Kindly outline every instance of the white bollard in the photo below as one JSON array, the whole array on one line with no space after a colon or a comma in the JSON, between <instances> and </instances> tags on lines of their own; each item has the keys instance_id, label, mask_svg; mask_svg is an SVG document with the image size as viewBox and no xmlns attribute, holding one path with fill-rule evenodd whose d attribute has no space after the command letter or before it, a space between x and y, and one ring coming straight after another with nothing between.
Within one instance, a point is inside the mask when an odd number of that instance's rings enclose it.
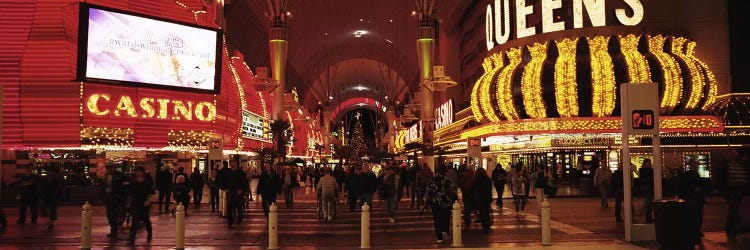
<instances>
[{"instance_id":1,"label":"white bollard","mask_svg":"<svg viewBox=\"0 0 750 250\"><path fill-rule=\"evenodd\" d=\"M548 246L552 245L551 240L551 227L550 208L550 204L548 200L544 199L541 205L541 215L542 241L542 245L544 246Z\"/></svg>"},{"instance_id":2,"label":"white bollard","mask_svg":"<svg viewBox=\"0 0 750 250\"><path fill-rule=\"evenodd\" d=\"M279 249L278 242L278 215L276 203L275 202L270 205L269 209L268 222L269 229L268 238L269 236L268 243L268 249Z\"/></svg>"},{"instance_id":3,"label":"white bollard","mask_svg":"<svg viewBox=\"0 0 750 250\"><path fill-rule=\"evenodd\" d=\"M184 250L185 248L184 242L185 238L185 208L183 204L179 203L176 209L175 218L176 229L175 244L175 250Z\"/></svg>"},{"instance_id":4,"label":"white bollard","mask_svg":"<svg viewBox=\"0 0 750 250\"><path fill-rule=\"evenodd\" d=\"M363 206L362 205L361 220L361 244L360 248L365 249L369 249L371 248L370 243L370 206L365 202Z\"/></svg>"},{"instance_id":5,"label":"white bollard","mask_svg":"<svg viewBox=\"0 0 750 250\"><path fill-rule=\"evenodd\" d=\"M87 200L82 207L82 217L81 240L81 249L86 250L91 249L91 221L92 223L91 216L92 218L91 206Z\"/></svg>"},{"instance_id":6,"label":"white bollard","mask_svg":"<svg viewBox=\"0 0 750 250\"><path fill-rule=\"evenodd\" d=\"M224 208L224 190L221 190L220 188L219 192L218 209L219 213L219 217L222 217Z\"/></svg>"},{"instance_id":7,"label":"white bollard","mask_svg":"<svg viewBox=\"0 0 750 250\"><path fill-rule=\"evenodd\" d=\"M452 215L453 230L452 235L453 233L453 239L452 246L455 247L459 247L463 246L462 243L462 227L461 210L461 206L458 201L456 201L453 206Z\"/></svg>"},{"instance_id":8,"label":"white bollard","mask_svg":"<svg viewBox=\"0 0 750 250\"><path fill-rule=\"evenodd\" d=\"M223 195L221 201L222 207L220 215L222 217L226 217L227 215L228 203L227 194L228 196L228 191L226 190L222 190Z\"/></svg>"}]
</instances>

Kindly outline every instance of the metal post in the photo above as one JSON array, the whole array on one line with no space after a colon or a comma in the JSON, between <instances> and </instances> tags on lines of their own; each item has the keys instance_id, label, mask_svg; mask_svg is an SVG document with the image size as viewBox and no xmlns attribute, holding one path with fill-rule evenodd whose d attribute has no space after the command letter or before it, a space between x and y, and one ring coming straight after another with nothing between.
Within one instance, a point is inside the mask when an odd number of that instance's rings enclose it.
<instances>
[{"instance_id":1,"label":"metal post","mask_svg":"<svg viewBox=\"0 0 750 250\"><path fill-rule=\"evenodd\" d=\"M654 185L654 200L660 200L663 198L662 189L662 161L660 145L661 144L660 140L660 136L661 135L657 134L652 136L652 144L653 148L652 151L654 160L653 161L654 181L653 179Z\"/></svg>"},{"instance_id":2,"label":"metal post","mask_svg":"<svg viewBox=\"0 0 750 250\"><path fill-rule=\"evenodd\" d=\"M621 156L622 162L623 194L623 208L625 227L625 241L632 241L632 221L633 217L632 212L632 200L631 175L632 171L630 162L629 133L627 125L628 117L627 112L621 112L621 119L623 124L622 129L622 135L621 139L622 143ZM627 88L624 83L621 86L621 107L627 107L627 98L622 98L627 96Z\"/></svg>"},{"instance_id":3,"label":"metal post","mask_svg":"<svg viewBox=\"0 0 750 250\"><path fill-rule=\"evenodd\" d=\"M176 233L175 240L175 249L180 250L184 250L185 248L184 242L185 238L185 208L183 204L179 203L176 209L175 218Z\"/></svg>"},{"instance_id":4,"label":"metal post","mask_svg":"<svg viewBox=\"0 0 750 250\"><path fill-rule=\"evenodd\" d=\"M550 208L550 204L548 200L544 199L541 205L541 215L542 241L542 245L544 246L548 246L552 244L551 241L551 227Z\"/></svg>"},{"instance_id":5,"label":"metal post","mask_svg":"<svg viewBox=\"0 0 750 250\"><path fill-rule=\"evenodd\" d=\"M277 207L275 202L273 203L272 203L269 209L269 213L268 220L269 221L268 228L269 226L268 233L268 249L279 249L278 242L278 220Z\"/></svg>"},{"instance_id":6,"label":"metal post","mask_svg":"<svg viewBox=\"0 0 750 250\"><path fill-rule=\"evenodd\" d=\"M370 243L370 206L365 202L363 206L362 205L361 220L361 244L360 248L364 249L368 249L371 248Z\"/></svg>"},{"instance_id":7,"label":"metal post","mask_svg":"<svg viewBox=\"0 0 750 250\"><path fill-rule=\"evenodd\" d=\"M456 201L453 206L452 214L453 232L453 239L452 246L454 247L458 247L463 246L462 243L462 227L461 222L462 224L461 215L461 206L458 201Z\"/></svg>"},{"instance_id":8,"label":"metal post","mask_svg":"<svg viewBox=\"0 0 750 250\"><path fill-rule=\"evenodd\" d=\"M228 192L227 190L223 190L220 192L224 194L223 195L221 201L222 206L221 213L221 217L226 217L227 215L228 200L227 198Z\"/></svg>"},{"instance_id":9,"label":"metal post","mask_svg":"<svg viewBox=\"0 0 750 250\"><path fill-rule=\"evenodd\" d=\"M87 250L91 249L91 218L92 214L91 210L91 206L87 200L82 207L82 217L81 240L81 250Z\"/></svg>"}]
</instances>

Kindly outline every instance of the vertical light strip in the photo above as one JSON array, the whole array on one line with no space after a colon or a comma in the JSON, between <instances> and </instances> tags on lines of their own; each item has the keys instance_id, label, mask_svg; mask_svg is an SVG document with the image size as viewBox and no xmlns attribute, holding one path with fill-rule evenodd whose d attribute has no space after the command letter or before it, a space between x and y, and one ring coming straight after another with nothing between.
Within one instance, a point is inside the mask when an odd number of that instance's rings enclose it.
<instances>
[{"instance_id":1,"label":"vertical light strip","mask_svg":"<svg viewBox=\"0 0 750 250\"><path fill-rule=\"evenodd\" d=\"M531 59L525 67L524 70L521 84L523 101L526 112L532 119L541 118L546 118L546 109L542 97L541 75L543 66L547 56L547 42L543 43L535 43L530 46L527 46L531 55Z\"/></svg>"},{"instance_id":2,"label":"vertical light strip","mask_svg":"<svg viewBox=\"0 0 750 250\"><path fill-rule=\"evenodd\" d=\"M578 38L571 39L567 38L560 41L555 41L557 45L559 56L555 64L555 93L556 107L558 112L561 117L571 117L578 116L578 104L576 66L576 46Z\"/></svg>"},{"instance_id":3,"label":"vertical light strip","mask_svg":"<svg viewBox=\"0 0 750 250\"><path fill-rule=\"evenodd\" d=\"M683 81L681 69L675 59L668 54L664 52L664 46L666 39L666 37L659 35L648 37L649 52L654 55L661 66L664 77L664 90L660 106L662 110L662 113L668 114L672 112L679 103L682 96L682 87Z\"/></svg>"},{"instance_id":4,"label":"vertical light strip","mask_svg":"<svg viewBox=\"0 0 750 250\"><path fill-rule=\"evenodd\" d=\"M685 113L692 113L699 105L705 85L705 79L703 74L692 59L685 54L684 49L687 39L682 37L673 37L672 39L671 50L672 54L679 60L683 61L687 67L688 72L690 76L690 88L688 100L685 105Z\"/></svg>"},{"instance_id":5,"label":"vertical light strip","mask_svg":"<svg viewBox=\"0 0 750 250\"><path fill-rule=\"evenodd\" d=\"M497 91L496 96L500 109L507 120L516 120L520 118L513 103L512 82L512 77L515 70L522 61L520 48L510 48L507 53L509 61L508 65L504 68L502 70L497 80Z\"/></svg>"},{"instance_id":6,"label":"vertical light strip","mask_svg":"<svg viewBox=\"0 0 750 250\"><path fill-rule=\"evenodd\" d=\"M603 117L611 115L614 109L616 100L616 85L612 60L608 52L609 37L599 36L588 39L590 49L591 61L592 101L592 112L595 117Z\"/></svg>"},{"instance_id":7,"label":"vertical light strip","mask_svg":"<svg viewBox=\"0 0 750 250\"><path fill-rule=\"evenodd\" d=\"M711 104L712 104L716 101L717 89L717 81L715 75L705 63L699 59L694 55L694 50L697 44L693 41L687 43L686 50L685 54L695 62L704 70L708 81L707 81L709 88L708 92L705 97L706 101L702 107L702 110L707 110Z\"/></svg>"},{"instance_id":8,"label":"vertical light strip","mask_svg":"<svg viewBox=\"0 0 750 250\"><path fill-rule=\"evenodd\" d=\"M629 82L634 83L642 83L651 82L650 71L646 58L638 51L638 44L640 37L630 34L624 37L620 35L621 50L626 60Z\"/></svg>"},{"instance_id":9,"label":"vertical light strip","mask_svg":"<svg viewBox=\"0 0 750 250\"><path fill-rule=\"evenodd\" d=\"M494 66L490 73L486 76L481 84L480 89L480 106L482 111L486 118L492 122L496 122L500 120L500 119L495 112L492 105L491 94L491 89L492 81L499 71L503 68L504 64L503 59L503 52L494 54L489 58L492 60Z\"/></svg>"},{"instance_id":10,"label":"vertical light strip","mask_svg":"<svg viewBox=\"0 0 750 250\"><path fill-rule=\"evenodd\" d=\"M484 78L488 77L489 72L492 70L492 60L488 57L483 60L482 66L485 72L475 83L472 90L470 99L472 112L476 121L481 122L484 118L481 112L479 101L479 94L480 96L479 90Z\"/></svg>"}]
</instances>

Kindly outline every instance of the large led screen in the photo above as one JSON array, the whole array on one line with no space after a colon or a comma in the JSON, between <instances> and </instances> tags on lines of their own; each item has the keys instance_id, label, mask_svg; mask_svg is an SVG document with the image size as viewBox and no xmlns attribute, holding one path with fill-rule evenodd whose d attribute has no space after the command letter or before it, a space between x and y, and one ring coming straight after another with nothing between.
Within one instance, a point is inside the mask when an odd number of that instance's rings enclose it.
<instances>
[{"instance_id":1,"label":"large led screen","mask_svg":"<svg viewBox=\"0 0 750 250\"><path fill-rule=\"evenodd\" d=\"M214 93L219 93L220 77L220 62L221 34L220 30L131 13L93 5L82 4L80 19L79 40L79 57L78 76L79 80L93 81L124 85L140 85Z\"/></svg>"}]
</instances>

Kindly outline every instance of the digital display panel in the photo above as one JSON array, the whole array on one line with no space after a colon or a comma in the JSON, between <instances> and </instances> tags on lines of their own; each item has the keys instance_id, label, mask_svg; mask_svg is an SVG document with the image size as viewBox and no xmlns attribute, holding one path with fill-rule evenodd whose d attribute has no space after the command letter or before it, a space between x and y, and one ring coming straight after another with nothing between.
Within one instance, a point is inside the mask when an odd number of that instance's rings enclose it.
<instances>
[{"instance_id":1,"label":"digital display panel","mask_svg":"<svg viewBox=\"0 0 750 250\"><path fill-rule=\"evenodd\" d=\"M221 46L221 34L220 30L131 13L93 5L82 4L79 25L78 80L100 82L119 85L134 85L212 93L218 93L220 84Z\"/></svg>"},{"instance_id":2,"label":"digital display panel","mask_svg":"<svg viewBox=\"0 0 750 250\"><path fill-rule=\"evenodd\" d=\"M248 111L243 110L242 121L242 127L241 129L243 137L247 138L258 139L267 139L264 132L267 130L267 126L265 119Z\"/></svg>"}]
</instances>

